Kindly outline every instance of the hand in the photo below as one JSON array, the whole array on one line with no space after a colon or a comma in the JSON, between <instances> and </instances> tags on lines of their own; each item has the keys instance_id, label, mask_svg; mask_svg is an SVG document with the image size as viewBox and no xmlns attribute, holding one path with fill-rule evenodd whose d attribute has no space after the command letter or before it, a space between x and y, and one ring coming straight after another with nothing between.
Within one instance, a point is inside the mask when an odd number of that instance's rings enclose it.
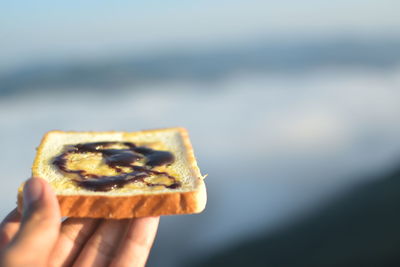
<instances>
[{"instance_id":1,"label":"hand","mask_svg":"<svg viewBox=\"0 0 400 267\"><path fill-rule=\"evenodd\" d=\"M81 218L69 218L61 223L61 217L57 199L51 188L42 178L31 178L26 183L23 191L24 199L24 208L22 216L15 210L10 213L0 225L0 266L8 267L27 266L97 266L144 266L153 243L158 227L159 217L153 217L118 220L108 220Z\"/></svg>"}]
</instances>

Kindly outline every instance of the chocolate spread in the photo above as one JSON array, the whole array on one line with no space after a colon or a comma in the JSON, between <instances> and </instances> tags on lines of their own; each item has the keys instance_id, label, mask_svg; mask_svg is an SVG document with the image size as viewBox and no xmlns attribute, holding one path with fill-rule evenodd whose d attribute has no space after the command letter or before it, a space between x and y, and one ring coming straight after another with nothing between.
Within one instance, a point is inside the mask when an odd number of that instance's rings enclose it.
<instances>
[{"instance_id":1,"label":"chocolate spread","mask_svg":"<svg viewBox=\"0 0 400 267\"><path fill-rule=\"evenodd\" d=\"M167 151L162 151L143 146L137 146L133 143L129 142L95 142L91 143L85 143L68 146L66 150L54 159L53 163L57 168L63 172L72 174L79 178L72 178L77 185L93 191L108 191L116 188L120 188L127 184L135 182L140 182L144 183L148 186L161 186L172 189L178 188L182 185L175 177L170 175L166 172L157 171L153 168L160 166L168 166L173 163L175 159L173 154ZM76 153L100 153L106 164L117 172L117 175L111 176L103 176L95 174L91 174L84 170L72 170L67 167L68 155ZM159 183L152 183L145 180L145 178L155 175L167 177L172 182L167 184ZM112 149L116 144L125 148L120 149ZM144 162L142 166L138 165L139 161ZM121 168L125 168L124 173Z\"/></svg>"}]
</instances>

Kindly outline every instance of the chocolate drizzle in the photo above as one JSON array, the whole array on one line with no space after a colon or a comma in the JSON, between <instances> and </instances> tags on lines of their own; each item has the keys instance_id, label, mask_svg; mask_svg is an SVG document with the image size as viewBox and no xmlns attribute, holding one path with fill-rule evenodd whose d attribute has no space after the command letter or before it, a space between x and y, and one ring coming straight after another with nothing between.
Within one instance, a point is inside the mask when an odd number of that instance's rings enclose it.
<instances>
[{"instance_id":1,"label":"chocolate drizzle","mask_svg":"<svg viewBox=\"0 0 400 267\"><path fill-rule=\"evenodd\" d=\"M161 151L142 146L137 146L133 143L129 142L93 142L73 145L67 147L66 151L59 155L53 160L53 164L60 170L67 173L73 174L78 177L73 179L77 185L81 186L89 190L96 191L108 191L116 188L120 188L130 183L137 182L142 182L149 186L161 186L172 189L178 188L182 185L177 179L166 172L157 171L152 169L158 166L167 166L173 163L175 159L173 154L167 151ZM107 165L115 170L119 174L112 176L103 176L91 174L84 170L72 170L67 167L68 155L80 153L101 153L102 157ZM155 183L150 183L144 179L153 175L160 176L164 176L171 180L171 184ZM126 148L118 149L111 148L115 145L120 145ZM134 164L140 162L144 162L142 166ZM125 168L124 173L122 168Z\"/></svg>"}]
</instances>

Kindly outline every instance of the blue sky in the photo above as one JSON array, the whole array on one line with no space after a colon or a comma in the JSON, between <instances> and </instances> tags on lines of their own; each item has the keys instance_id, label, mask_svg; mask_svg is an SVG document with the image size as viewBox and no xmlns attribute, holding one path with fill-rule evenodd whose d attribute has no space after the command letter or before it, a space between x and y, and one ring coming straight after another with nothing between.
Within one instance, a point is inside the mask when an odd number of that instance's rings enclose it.
<instances>
[{"instance_id":1,"label":"blue sky","mask_svg":"<svg viewBox=\"0 0 400 267\"><path fill-rule=\"evenodd\" d=\"M0 69L47 59L68 58L87 56L95 58L114 54L151 52L157 50L182 47L189 48L222 44L222 45L260 38L321 38L340 35L370 37L386 35L392 36L400 33L400 17L398 13L400 2L393 0L345 0L327 1L307 0L299 1L291 0L273 1L249 0L245 1L233 0L213 1L209 0L199 1L161 1L157 0L136 2L130 1L18 1L0 2L2 13L0 18L1 58Z\"/></svg>"}]
</instances>

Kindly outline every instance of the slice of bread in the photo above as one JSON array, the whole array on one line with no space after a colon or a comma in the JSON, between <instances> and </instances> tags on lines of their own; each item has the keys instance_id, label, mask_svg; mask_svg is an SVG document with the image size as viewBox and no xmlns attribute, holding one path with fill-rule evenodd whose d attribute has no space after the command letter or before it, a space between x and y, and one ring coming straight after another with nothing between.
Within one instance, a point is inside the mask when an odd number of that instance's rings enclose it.
<instances>
[{"instance_id":1,"label":"slice of bread","mask_svg":"<svg viewBox=\"0 0 400 267\"><path fill-rule=\"evenodd\" d=\"M167 128L169 129L150 130L135 132L74 132L52 131L45 135L37 151L32 170L32 176L44 179L53 187L59 201L62 216L71 217L110 218L127 218L164 215L198 213L204 209L206 204L206 191L204 181L197 165L187 131L182 128ZM112 166L105 158L104 153L85 151L76 152L82 145L88 143L97 148L110 151L125 151L130 155L134 154L141 159L134 162L125 162L120 166ZM164 164L149 164L140 149L173 154L173 159ZM108 180L114 181L117 177L121 183L112 184L105 187L84 187L87 182L96 184ZM20 186L18 197L18 205L21 210L23 202L22 195L23 185ZM134 152L130 151L126 144L136 147ZM64 167L59 165L61 156ZM138 168L144 172L132 172Z\"/></svg>"}]
</instances>

